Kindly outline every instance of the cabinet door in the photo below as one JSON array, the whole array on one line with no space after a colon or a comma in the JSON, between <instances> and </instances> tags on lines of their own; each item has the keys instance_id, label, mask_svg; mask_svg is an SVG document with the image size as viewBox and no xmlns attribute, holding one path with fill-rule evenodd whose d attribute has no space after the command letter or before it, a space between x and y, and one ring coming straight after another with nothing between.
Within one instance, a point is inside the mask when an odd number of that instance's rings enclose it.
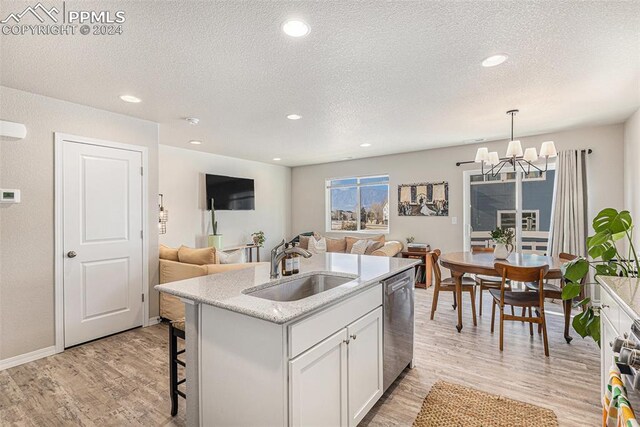
<instances>
[{"instance_id":1,"label":"cabinet door","mask_svg":"<svg viewBox=\"0 0 640 427\"><path fill-rule=\"evenodd\" d=\"M343 329L336 333L289 362L290 426L347 426L348 413L347 408L347 330Z\"/></svg>"},{"instance_id":2,"label":"cabinet door","mask_svg":"<svg viewBox=\"0 0 640 427\"><path fill-rule=\"evenodd\" d=\"M383 355L382 308L379 307L347 327L349 337L348 352L348 382L349 396L348 400L349 414L349 426L356 426L373 406L383 393Z\"/></svg>"}]
</instances>

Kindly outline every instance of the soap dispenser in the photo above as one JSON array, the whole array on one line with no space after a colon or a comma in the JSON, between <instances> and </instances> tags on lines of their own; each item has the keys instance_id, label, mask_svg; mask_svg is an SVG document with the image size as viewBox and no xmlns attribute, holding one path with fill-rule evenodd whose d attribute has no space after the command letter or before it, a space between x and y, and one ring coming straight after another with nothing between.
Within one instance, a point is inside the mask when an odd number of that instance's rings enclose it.
<instances>
[{"instance_id":1,"label":"soap dispenser","mask_svg":"<svg viewBox=\"0 0 640 427\"><path fill-rule=\"evenodd\" d=\"M282 276L289 276L293 274L293 258L292 254L288 253L287 252L281 262L281 266ZM287 242L284 247L285 251L289 248L289 244Z\"/></svg>"},{"instance_id":2,"label":"soap dispenser","mask_svg":"<svg viewBox=\"0 0 640 427\"><path fill-rule=\"evenodd\" d=\"M300 269L300 255L297 253L292 253L292 274L298 274ZM293 243L293 247L297 247L296 243Z\"/></svg>"}]
</instances>

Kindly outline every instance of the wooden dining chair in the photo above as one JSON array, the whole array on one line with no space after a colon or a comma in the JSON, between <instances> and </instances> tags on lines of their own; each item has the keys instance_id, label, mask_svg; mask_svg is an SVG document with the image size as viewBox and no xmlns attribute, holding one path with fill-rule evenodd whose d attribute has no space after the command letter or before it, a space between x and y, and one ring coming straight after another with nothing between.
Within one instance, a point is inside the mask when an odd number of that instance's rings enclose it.
<instances>
[{"instance_id":1,"label":"wooden dining chair","mask_svg":"<svg viewBox=\"0 0 640 427\"><path fill-rule=\"evenodd\" d=\"M545 298L562 300L562 289L564 286L564 280L561 280L560 286L547 281L544 285L544 290ZM563 301L563 308L565 325L564 326L564 337L568 344L571 342L572 338L569 333L569 329L573 300ZM574 260L579 257L575 255L560 252L559 257L564 263ZM539 286L537 282L532 282L530 283L525 283L525 289L535 291L539 290ZM584 299L584 286L582 286L580 295L579 296L579 300ZM586 278L586 276L582 279L581 284L584 285Z\"/></svg>"},{"instance_id":2,"label":"wooden dining chair","mask_svg":"<svg viewBox=\"0 0 640 427\"><path fill-rule=\"evenodd\" d=\"M429 253L432 263L435 282L431 313L430 319L433 320L435 312L437 308L439 295L440 291L453 291L454 299L454 310L456 307L456 303L462 303L462 301L456 301L455 284L455 280L453 277L442 279L442 276L438 260L441 254L440 249L436 249ZM462 277L462 291L470 294L473 322L474 326L477 326L477 322L475 306L475 283L473 279L465 277Z\"/></svg>"},{"instance_id":3,"label":"wooden dining chair","mask_svg":"<svg viewBox=\"0 0 640 427\"><path fill-rule=\"evenodd\" d=\"M499 277L495 277L483 275L475 275L475 281L479 288L479 308L478 312L479 316L482 316L483 298L483 290L494 289L499 289L503 280ZM471 250L473 254L482 253L493 253L494 249L493 247L488 247L472 246ZM507 290L511 290L510 281L507 281ZM512 314L514 314L513 309L511 306Z\"/></svg>"},{"instance_id":4,"label":"wooden dining chair","mask_svg":"<svg viewBox=\"0 0 640 427\"><path fill-rule=\"evenodd\" d=\"M547 333L544 306L545 293L544 286L544 279L549 269L548 265L529 267L523 267L497 262L494 266L495 270L501 275L502 281L500 289L490 289L489 291L493 298L491 330L492 334L494 330L495 314L495 308L499 305L500 313L500 351L503 351L504 331L504 320L529 322L530 326L530 334L533 335L533 324L537 324L541 325L543 337L545 356L549 356ZM536 282L538 285L538 290L525 292L516 292L506 289L506 284L507 280L522 282ZM505 314L504 311L505 305L527 308L530 316L520 315L520 316ZM537 308L537 317L532 316L532 308Z\"/></svg>"}]
</instances>

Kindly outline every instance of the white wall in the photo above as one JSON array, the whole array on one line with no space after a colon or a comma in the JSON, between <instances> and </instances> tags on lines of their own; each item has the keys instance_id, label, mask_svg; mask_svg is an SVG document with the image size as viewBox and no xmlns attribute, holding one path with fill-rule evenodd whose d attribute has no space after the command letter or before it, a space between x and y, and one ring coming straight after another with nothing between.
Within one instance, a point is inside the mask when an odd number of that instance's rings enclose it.
<instances>
[{"instance_id":1,"label":"white wall","mask_svg":"<svg viewBox=\"0 0 640 427\"><path fill-rule=\"evenodd\" d=\"M414 236L417 242L429 243L434 248L440 248L445 252L463 249L463 170L474 169L475 165L456 167L455 161L474 160L477 147L484 146L503 154L508 143L504 140L476 145L469 145L427 150L418 152L292 168L292 232L297 233L314 230L324 232L325 226L325 179L329 178L376 174L390 174L390 231L387 238L405 242L405 237ZM589 222L598 211L605 207L623 208L623 124L605 126L586 128L524 138L520 138L524 147L534 146L538 148L543 141L554 140L558 149L586 149L591 148L595 151L588 157L588 185L589 193L588 206ZM397 215L397 185L418 182L449 181L450 217L401 217ZM457 217L457 225L452 224L452 217Z\"/></svg>"},{"instance_id":2,"label":"white wall","mask_svg":"<svg viewBox=\"0 0 640 427\"><path fill-rule=\"evenodd\" d=\"M22 203L1 208L0 227L0 314L0 360L49 347L54 345L54 131L125 143L148 146L149 152L149 221L157 221L157 191L158 171L157 167L158 125L151 122L0 86L0 118L26 124L28 137L19 141L1 141L0 184L5 188L21 189ZM149 250L150 290L150 316L158 316L158 293L151 287L158 283L157 233L151 233Z\"/></svg>"},{"instance_id":3,"label":"white wall","mask_svg":"<svg viewBox=\"0 0 640 427\"><path fill-rule=\"evenodd\" d=\"M260 230L264 231L266 238L265 247L260 255L266 260L266 251L272 247L282 239L290 235L291 213L291 168L183 149L160 144L159 157L160 169L159 188L164 197L165 208L169 210L169 217L166 234L160 237L160 242L169 246L176 247L183 245L194 247L204 247L207 243L207 235L211 233L210 224L210 215L206 208L206 195L204 181L204 174L215 174L255 179L255 211L217 211L218 233L223 235L223 246L227 247L250 242L252 233Z\"/></svg>"},{"instance_id":4,"label":"white wall","mask_svg":"<svg viewBox=\"0 0 640 427\"><path fill-rule=\"evenodd\" d=\"M625 209L631 212L635 226L634 243L636 251L640 251L640 108L625 122L624 129L624 181Z\"/></svg>"}]
</instances>

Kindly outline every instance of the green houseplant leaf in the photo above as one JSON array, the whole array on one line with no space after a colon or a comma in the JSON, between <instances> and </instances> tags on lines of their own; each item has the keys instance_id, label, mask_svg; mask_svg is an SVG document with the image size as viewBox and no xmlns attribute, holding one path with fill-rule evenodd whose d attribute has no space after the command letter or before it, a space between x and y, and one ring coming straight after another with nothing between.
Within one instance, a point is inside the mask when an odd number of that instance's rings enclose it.
<instances>
[{"instance_id":1,"label":"green houseplant leaf","mask_svg":"<svg viewBox=\"0 0 640 427\"><path fill-rule=\"evenodd\" d=\"M563 300L568 300L578 297L590 268L594 268L596 275L632 277L638 277L640 266L639 258L633 245L632 236L633 224L631 214L627 211L620 212L612 208L606 208L599 212L592 222L592 227L595 233L586 239L586 245L589 256L594 260L589 261L581 257L568 263L562 268L563 279L565 283L562 293ZM584 311L576 315L572 322L573 328L584 338L590 335L600 346L600 322L594 308L590 306L591 301L588 297L573 305L577 307L582 307ZM619 254L616 242L626 238L630 250L626 260Z\"/></svg>"}]
</instances>

